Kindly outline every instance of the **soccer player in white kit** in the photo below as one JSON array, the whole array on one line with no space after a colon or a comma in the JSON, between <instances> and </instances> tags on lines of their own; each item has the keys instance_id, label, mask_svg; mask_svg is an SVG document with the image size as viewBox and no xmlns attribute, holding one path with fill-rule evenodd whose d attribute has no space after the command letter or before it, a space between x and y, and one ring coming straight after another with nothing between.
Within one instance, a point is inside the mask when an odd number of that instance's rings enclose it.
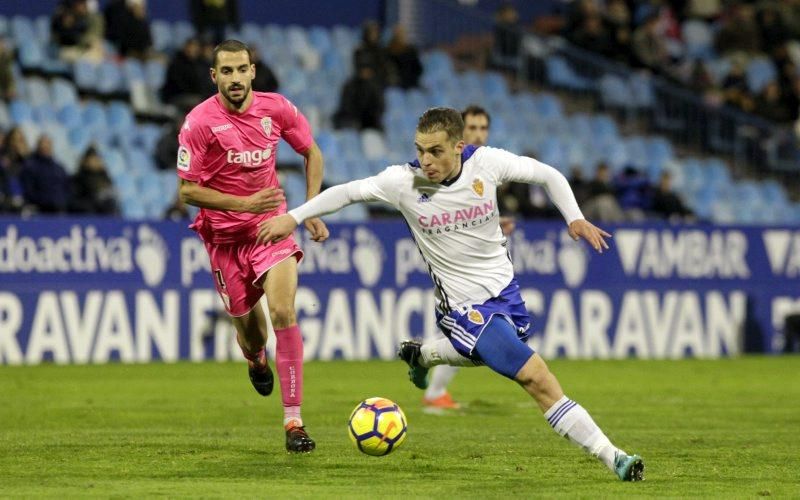
<instances>
[{"instance_id":1,"label":"soccer player in white kit","mask_svg":"<svg viewBox=\"0 0 800 500\"><path fill-rule=\"evenodd\" d=\"M558 381L541 358L525 342L530 335L530 318L520 295L506 243L499 226L496 193L497 186L510 181L542 184L566 220L569 234L575 239L584 238L598 253L609 247L604 238L611 236L585 220L566 179L555 169L536 160L489 147L466 146L462 138L464 123L460 113L452 108L431 108L418 121L415 139L418 159L407 164L391 166L378 175L333 187L284 215L260 222L257 242L277 242L289 237L298 225L306 219L334 212L351 203L381 201L391 204L403 215L426 263L435 287L437 323L447 337L423 344L412 341L402 342L398 355L410 366L409 375L415 386L425 387L428 368L441 364L472 366L482 364L521 385L534 399L553 429L596 457L624 481L638 481L644 478L644 462L640 456L627 453L613 445L583 407L565 395Z\"/></svg>"}]
</instances>

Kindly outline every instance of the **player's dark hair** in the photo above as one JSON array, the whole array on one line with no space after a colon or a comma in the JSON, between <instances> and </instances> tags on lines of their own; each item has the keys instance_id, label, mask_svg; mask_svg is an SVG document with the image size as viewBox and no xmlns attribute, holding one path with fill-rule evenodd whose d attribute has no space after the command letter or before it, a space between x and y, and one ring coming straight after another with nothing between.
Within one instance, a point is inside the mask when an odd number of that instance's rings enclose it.
<instances>
[{"instance_id":1,"label":"player's dark hair","mask_svg":"<svg viewBox=\"0 0 800 500\"><path fill-rule=\"evenodd\" d=\"M460 141L463 136L464 122L460 112L452 108L442 107L429 108L420 118L417 127L417 131L423 133L432 133L440 131L445 131L450 141L455 142Z\"/></svg>"},{"instance_id":2,"label":"player's dark hair","mask_svg":"<svg viewBox=\"0 0 800 500\"><path fill-rule=\"evenodd\" d=\"M483 108L477 105L470 105L461 112L462 118L465 122L467 116L485 116L487 120L487 126L491 127L491 117L489 113Z\"/></svg>"},{"instance_id":3,"label":"player's dark hair","mask_svg":"<svg viewBox=\"0 0 800 500\"><path fill-rule=\"evenodd\" d=\"M219 52L239 52L243 51L247 52L249 61L252 62L252 54L249 46L242 42L237 40L229 39L231 40L226 40L217 45L213 50L213 68L217 66Z\"/></svg>"}]
</instances>

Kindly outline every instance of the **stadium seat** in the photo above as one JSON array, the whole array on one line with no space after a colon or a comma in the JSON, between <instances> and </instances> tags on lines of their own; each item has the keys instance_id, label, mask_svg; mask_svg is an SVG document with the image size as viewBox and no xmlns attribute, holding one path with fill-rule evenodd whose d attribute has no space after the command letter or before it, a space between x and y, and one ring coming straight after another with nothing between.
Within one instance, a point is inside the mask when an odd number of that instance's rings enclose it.
<instances>
[{"instance_id":1,"label":"stadium seat","mask_svg":"<svg viewBox=\"0 0 800 500\"><path fill-rule=\"evenodd\" d=\"M98 83L97 69L97 65L94 64L85 60L77 60L73 66L73 78L78 89L84 91L95 91Z\"/></svg>"},{"instance_id":2,"label":"stadium seat","mask_svg":"<svg viewBox=\"0 0 800 500\"><path fill-rule=\"evenodd\" d=\"M51 81L50 86L50 101L56 110L60 110L69 105L78 103L78 95L75 87L73 83L67 80L60 78L56 78Z\"/></svg>"},{"instance_id":3,"label":"stadium seat","mask_svg":"<svg viewBox=\"0 0 800 500\"><path fill-rule=\"evenodd\" d=\"M33 109L26 101L15 99L10 102L8 108L11 120L15 124L19 124L27 122L34 122Z\"/></svg>"},{"instance_id":4,"label":"stadium seat","mask_svg":"<svg viewBox=\"0 0 800 500\"><path fill-rule=\"evenodd\" d=\"M565 88L571 90L586 90L592 88L592 83L587 79L577 74L564 58L556 55L551 55L545 61L548 81L555 87L560 88Z\"/></svg>"},{"instance_id":5,"label":"stadium seat","mask_svg":"<svg viewBox=\"0 0 800 500\"><path fill-rule=\"evenodd\" d=\"M773 81L777 78L777 70L773 62L769 59L761 57L752 59L749 63L746 69L746 78L749 90L754 94L760 93L767 84Z\"/></svg>"},{"instance_id":6,"label":"stadium seat","mask_svg":"<svg viewBox=\"0 0 800 500\"><path fill-rule=\"evenodd\" d=\"M368 129L361 132L361 141L363 148L364 157L368 160L373 160L382 159L388 153L383 134L375 129Z\"/></svg>"},{"instance_id":7,"label":"stadium seat","mask_svg":"<svg viewBox=\"0 0 800 500\"><path fill-rule=\"evenodd\" d=\"M599 79L599 86L601 99L603 104L610 108L631 108L634 104L631 98L631 90L623 78L612 74L606 74Z\"/></svg>"},{"instance_id":8,"label":"stadium seat","mask_svg":"<svg viewBox=\"0 0 800 500\"><path fill-rule=\"evenodd\" d=\"M47 84L43 79L36 77L26 78L25 89L26 87L26 94L25 98L27 102L33 106L40 106L51 102L50 90Z\"/></svg>"},{"instance_id":9,"label":"stadium seat","mask_svg":"<svg viewBox=\"0 0 800 500\"><path fill-rule=\"evenodd\" d=\"M693 59L699 59L706 60L711 59L715 56L713 47L714 35L712 30L708 23L702 20L694 19L689 19L683 22L681 29L682 36L685 46L686 56Z\"/></svg>"},{"instance_id":10,"label":"stadium seat","mask_svg":"<svg viewBox=\"0 0 800 500\"><path fill-rule=\"evenodd\" d=\"M169 22L162 20L153 20L150 24L152 40L153 40L153 47L156 51L161 52L170 53L174 47L172 41L171 26Z\"/></svg>"},{"instance_id":11,"label":"stadium seat","mask_svg":"<svg viewBox=\"0 0 800 500\"><path fill-rule=\"evenodd\" d=\"M97 80L96 89L101 94L107 95L119 93L127 90L124 83L121 68L116 62L104 61L98 66L96 76Z\"/></svg>"}]
</instances>

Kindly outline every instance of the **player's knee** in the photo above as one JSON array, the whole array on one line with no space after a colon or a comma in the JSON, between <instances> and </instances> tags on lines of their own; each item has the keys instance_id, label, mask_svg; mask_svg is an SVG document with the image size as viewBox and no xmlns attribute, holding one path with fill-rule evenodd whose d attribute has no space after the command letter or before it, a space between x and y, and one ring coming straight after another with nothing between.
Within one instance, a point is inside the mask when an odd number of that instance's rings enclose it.
<instances>
[{"instance_id":1,"label":"player's knee","mask_svg":"<svg viewBox=\"0 0 800 500\"><path fill-rule=\"evenodd\" d=\"M519 371L515 378L516 381L531 392L540 392L546 390L552 377L546 365L542 362L540 357L533 355Z\"/></svg>"},{"instance_id":2,"label":"player's knee","mask_svg":"<svg viewBox=\"0 0 800 500\"><path fill-rule=\"evenodd\" d=\"M275 328L285 328L296 323L296 314L294 308L291 304L276 304L274 305L270 304L270 318L274 329Z\"/></svg>"}]
</instances>

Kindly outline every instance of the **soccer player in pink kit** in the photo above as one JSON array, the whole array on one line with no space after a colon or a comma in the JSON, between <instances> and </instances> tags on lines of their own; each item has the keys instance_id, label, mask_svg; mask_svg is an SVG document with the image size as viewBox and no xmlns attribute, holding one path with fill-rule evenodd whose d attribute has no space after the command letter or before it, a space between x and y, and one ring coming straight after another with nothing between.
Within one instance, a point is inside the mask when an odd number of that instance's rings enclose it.
<instances>
[{"instance_id":1,"label":"soccer player in pink kit","mask_svg":"<svg viewBox=\"0 0 800 500\"><path fill-rule=\"evenodd\" d=\"M316 446L305 430L300 411L303 383L303 351L302 336L297 324L294 304L297 285L297 264L304 254L292 238L274 244L260 245L255 242L259 222L286 213L286 203L277 178L276 161L278 141L282 138L297 152L305 157L308 199L319 193L323 172L323 157L312 136L307 120L286 98L278 94L251 91L251 83L256 73L248 47L239 41L229 40L216 46L210 75L220 91L194 108L187 116L179 135L177 169L180 180L180 197L184 202L202 208L192 226L204 243L209 254L214 282L236 329L238 342L247 361L250 380L258 393L267 397L273 390L274 378L266 357L267 323L258 299L266 292L270 317L276 336L276 362L282 395L287 452L311 452ZM305 224L315 242L328 238L328 230L320 219L312 219Z\"/></svg>"}]
</instances>

